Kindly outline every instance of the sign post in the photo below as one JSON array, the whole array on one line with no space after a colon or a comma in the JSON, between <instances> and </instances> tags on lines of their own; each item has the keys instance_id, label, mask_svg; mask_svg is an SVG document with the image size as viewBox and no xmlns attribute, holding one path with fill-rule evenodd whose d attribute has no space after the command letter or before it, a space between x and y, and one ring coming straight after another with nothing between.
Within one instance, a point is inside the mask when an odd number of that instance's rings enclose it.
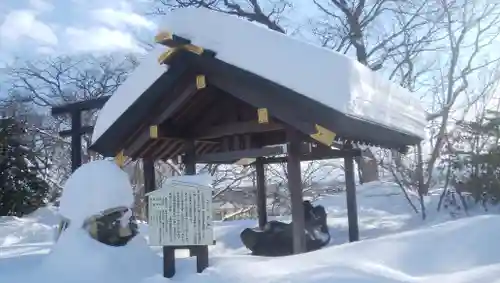
<instances>
[{"instance_id":1,"label":"sign post","mask_svg":"<svg viewBox=\"0 0 500 283\"><path fill-rule=\"evenodd\" d=\"M148 194L148 207L149 233L150 245L157 246L162 246L170 251L164 257L164 277L171 278L175 275L175 249L187 249L194 251L214 244L213 220L212 205L212 189L211 187L185 181L173 180L168 183L166 187L152 192ZM197 257L197 272L200 273L208 266L208 254L204 253L194 253Z\"/></svg>"}]
</instances>

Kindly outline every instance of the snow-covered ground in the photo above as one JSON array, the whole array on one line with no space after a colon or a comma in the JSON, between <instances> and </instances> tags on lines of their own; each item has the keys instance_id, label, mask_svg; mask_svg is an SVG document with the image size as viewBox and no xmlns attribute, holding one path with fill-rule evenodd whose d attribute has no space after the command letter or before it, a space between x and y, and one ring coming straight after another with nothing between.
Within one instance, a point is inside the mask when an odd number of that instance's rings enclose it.
<instances>
[{"instance_id":1,"label":"snow-covered ground","mask_svg":"<svg viewBox=\"0 0 500 283\"><path fill-rule=\"evenodd\" d=\"M255 221L249 220L217 223L216 230L217 245L211 248L211 265L203 274L196 274L194 260L187 257L187 252L179 252L177 274L171 281L216 283L231 282L318 282L341 282L358 283L363 282L386 283L409 282L449 282L500 283L500 246L495 242L500 236L500 217L495 214L483 215L479 209L471 216L454 220L447 211L436 213L437 194L427 198L428 218L425 222L412 210L396 185L389 183L374 183L358 187L358 200L361 236L364 240L357 243L345 244L347 237L347 220L343 194L326 197L317 202L325 206L329 214L328 220L333 241L330 246L319 251L301 255L279 258L264 258L249 256L239 240L239 234L244 227L255 225ZM0 283L63 283L84 282L107 283L153 283L170 281L161 276L161 256L158 249L149 249L144 243L144 238L140 237L124 248L109 248L88 239L80 239L80 248L63 252L58 261L50 263L60 269L56 274L44 271L40 266L46 266L53 243L54 231L58 218L56 208L41 208L30 216L21 219L12 217L0 218ZM142 234L147 238L147 225L141 225ZM111 262L109 256L98 256L103 253L118 257ZM95 266L101 267L97 273ZM86 272L87 267L92 273Z\"/></svg>"}]
</instances>

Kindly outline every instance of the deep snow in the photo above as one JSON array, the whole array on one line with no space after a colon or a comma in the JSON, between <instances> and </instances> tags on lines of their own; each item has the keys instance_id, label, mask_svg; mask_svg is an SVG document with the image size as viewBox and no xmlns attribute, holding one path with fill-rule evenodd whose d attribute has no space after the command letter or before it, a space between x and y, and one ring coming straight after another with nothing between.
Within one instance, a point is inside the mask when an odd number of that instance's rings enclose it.
<instances>
[{"instance_id":1,"label":"deep snow","mask_svg":"<svg viewBox=\"0 0 500 283\"><path fill-rule=\"evenodd\" d=\"M347 240L347 221L343 194L326 197L317 202L326 206L329 213L329 225L334 240L330 246L319 251L301 255L281 258L262 258L249 256L239 241L239 233L242 228L255 225L255 220L236 221L217 223L215 229L217 244L211 248L211 266L202 274L194 273L194 260L187 257L187 252L179 251L178 272L172 281L217 283L226 282L272 282L305 283L341 282L358 283L364 282L385 283L415 282L500 283L500 253L496 239L500 238L499 215L480 215L483 211L473 210L474 216L453 220L448 212L436 213L437 195L432 195L426 199L429 217L425 222L409 206L396 185L389 183L375 183L359 187L358 198L361 236L366 239L357 243L339 245ZM52 246L51 239L58 218L55 207L41 208L32 215L21 219L10 217L0 219L0 283L24 282L60 283L83 282L110 283L169 282L161 276L161 260L158 248L151 249L144 244L147 239L147 225L143 224L141 230L146 239L139 237L126 248L119 251L115 248L105 247L85 237L74 238L66 245L79 248L69 248L64 251L57 251L59 260L51 263L48 254ZM41 263L58 268L45 267L46 273L39 267ZM61 269L55 275L52 271ZM69 239L62 237L61 242Z\"/></svg>"}]
</instances>

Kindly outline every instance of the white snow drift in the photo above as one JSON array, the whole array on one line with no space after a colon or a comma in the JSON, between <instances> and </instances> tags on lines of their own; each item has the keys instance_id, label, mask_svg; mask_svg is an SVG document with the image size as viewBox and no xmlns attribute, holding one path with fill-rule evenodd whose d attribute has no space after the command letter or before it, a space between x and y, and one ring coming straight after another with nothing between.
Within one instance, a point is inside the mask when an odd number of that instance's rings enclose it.
<instances>
[{"instance_id":1,"label":"white snow drift","mask_svg":"<svg viewBox=\"0 0 500 283\"><path fill-rule=\"evenodd\" d=\"M156 273L161 262L160 258L151 251L143 237L135 237L125 246L119 248L105 245L91 238L87 231L82 228L85 219L99 214L108 209L119 207L131 207L133 203L133 191L128 175L117 166L114 162L105 160L98 160L83 165L75 171L65 183L60 201L60 214L70 220L69 226L61 235L47 256L43 258L40 264L25 274L18 274L17 282L30 283L40 282L82 283L95 282L101 278L106 278L105 283L122 282L122 275L133 282ZM143 262L149 262L152 264L137 268L136 261Z\"/></svg>"},{"instance_id":2,"label":"white snow drift","mask_svg":"<svg viewBox=\"0 0 500 283\"><path fill-rule=\"evenodd\" d=\"M500 254L496 241L500 236L500 215L482 215L448 222L447 213L438 214L434 209L439 196L433 194L427 199L429 219L424 222L411 209L402 195L396 195L399 191L398 185L378 183L360 186L358 199L361 236L370 239L355 243L335 246L347 239L347 224L345 202L345 195L341 194L324 198L321 202L328 209L330 230L334 240L333 245L318 251L306 254L281 258L266 258L249 256L239 240L239 234L243 228L255 225L255 220L220 222L215 227L217 245L211 247L211 266L202 274L196 274L194 259L186 257L186 253L179 253L177 274L173 281L189 283L223 283L227 282L250 283L260 282L275 283L328 283L332 282L353 283L500 283ZM70 283L74 282L115 283L165 283L170 281L162 277L160 250L153 254L141 236L133 240L129 246L117 248L103 246L82 234L61 238L61 243L66 246L65 250L44 243L46 231L40 227L50 228L56 217L51 209L41 209L36 215L21 219L9 217L0 219L0 283ZM21 241L14 242L4 241L13 234ZM143 226L143 231L147 233L147 226ZM481 211L470 211L475 215ZM51 247L53 252L46 255Z\"/></svg>"}]
</instances>

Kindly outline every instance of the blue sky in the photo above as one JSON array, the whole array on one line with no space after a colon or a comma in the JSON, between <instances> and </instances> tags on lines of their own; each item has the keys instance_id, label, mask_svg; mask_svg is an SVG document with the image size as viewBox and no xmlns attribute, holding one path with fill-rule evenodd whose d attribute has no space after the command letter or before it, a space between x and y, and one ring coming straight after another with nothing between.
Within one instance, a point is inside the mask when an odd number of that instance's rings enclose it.
<instances>
[{"instance_id":1,"label":"blue sky","mask_svg":"<svg viewBox=\"0 0 500 283\"><path fill-rule=\"evenodd\" d=\"M72 54L84 52L90 52L97 53L101 52L122 51L143 52L143 46L136 38L142 38L146 40L153 35L157 27L155 23L141 15L148 5L148 0L0 0L0 60L3 64L12 62L14 57L25 58L61 54Z\"/></svg>"}]
</instances>

